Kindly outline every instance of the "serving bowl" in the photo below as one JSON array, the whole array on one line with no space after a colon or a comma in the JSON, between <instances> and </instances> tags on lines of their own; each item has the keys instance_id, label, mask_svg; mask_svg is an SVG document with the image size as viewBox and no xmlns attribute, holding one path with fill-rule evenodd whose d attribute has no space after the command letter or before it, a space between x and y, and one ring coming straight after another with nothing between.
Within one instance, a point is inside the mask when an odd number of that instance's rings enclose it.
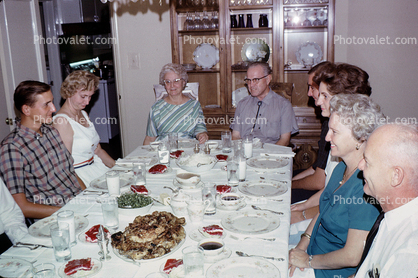
<instances>
[{"instance_id":1,"label":"serving bowl","mask_svg":"<svg viewBox=\"0 0 418 278\"><path fill-rule=\"evenodd\" d=\"M153 202L152 201L149 205L139 208L118 208L119 214L129 216L133 216L146 215L150 210L153 204Z\"/></svg>"},{"instance_id":2,"label":"serving bowl","mask_svg":"<svg viewBox=\"0 0 418 278\"><path fill-rule=\"evenodd\" d=\"M193 173L179 173L176 175L176 179L180 185L187 185L192 184L190 185L195 185L199 183L201 179L200 175Z\"/></svg>"},{"instance_id":3,"label":"serving bowl","mask_svg":"<svg viewBox=\"0 0 418 278\"><path fill-rule=\"evenodd\" d=\"M206 172L212 169L218 160L214 157L205 154L199 153L188 156L180 157L176 162L177 166L184 170L188 172L195 173L201 173Z\"/></svg>"}]
</instances>

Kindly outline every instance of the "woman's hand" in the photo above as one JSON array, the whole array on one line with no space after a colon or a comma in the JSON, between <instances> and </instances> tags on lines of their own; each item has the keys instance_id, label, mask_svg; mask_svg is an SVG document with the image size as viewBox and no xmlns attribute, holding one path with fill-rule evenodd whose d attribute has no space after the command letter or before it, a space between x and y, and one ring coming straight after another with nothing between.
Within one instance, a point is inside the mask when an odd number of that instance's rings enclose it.
<instances>
[{"instance_id":1,"label":"woman's hand","mask_svg":"<svg viewBox=\"0 0 418 278\"><path fill-rule=\"evenodd\" d=\"M309 267L309 256L305 251L298 248L294 248L289 251L289 270L290 268L289 276L292 277L294 272L297 266L302 272L305 268Z\"/></svg>"},{"instance_id":2,"label":"woman's hand","mask_svg":"<svg viewBox=\"0 0 418 278\"><path fill-rule=\"evenodd\" d=\"M208 134L205 132L204 132L197 134L196 137L198 140L200 144L201 144L205 143L208 139Z\"/></svg>"},{"instance_id":3,"label":"woman's hand","mask_svg":"<svg viewBox=\"0 0 418 278\"><path fill-rule=\"evenodd\" d=\"M304 203L292 204L291 206L291 208L290 206L292 212L295 211L302 211L307 209L308 207L306 206L306 202L302 202Z\"/></svg>"}]
</instances>

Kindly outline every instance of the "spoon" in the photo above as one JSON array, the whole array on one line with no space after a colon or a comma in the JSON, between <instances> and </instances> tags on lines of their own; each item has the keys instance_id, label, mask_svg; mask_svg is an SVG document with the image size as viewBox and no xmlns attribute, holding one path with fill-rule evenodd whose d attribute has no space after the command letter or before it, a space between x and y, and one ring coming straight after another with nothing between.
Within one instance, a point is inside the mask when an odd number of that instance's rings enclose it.
<instances>
[{"instance_id":1,"label":"spoon","mask_svg":"<svg viewBox=\"0 0 418 278\"><path fill-rule=\"evenodd\" d=\"M268 259L279 261L284 261L284 259L282 258L269 257L265 256L257 255L250 255L240 251L236 251L236 253L238 256L245 257L259 257L263 258Z\"/></svg>"},{"instance_id":2,"label":"spoon","mask_svg":"<svg viewBox=\"0 0 418 278\"><path fill-rule=\"evenodd\" d=\"M233 235L230 235L231 238L235 240L240 240L253 239L257 239L269 241L274 241L277 239L273 238L265 238L253 237L249 237L239 238Z\"/></svg>"},{"instance_id":3,"label":"spoon","mask_svg":"<svg viewBox=\"0 0 418 278\"><path fill-rule=\"evenodd\" d=\"M169 189L174 193L178 193L179 189L175 188L177 189L174 189L168 186L163 186L163 188Z\"/></svg>"},{"instance_id":4,"label":"spoon","mask_svg":"<svg viewBox=\"0 0 418 278\"><path fill-rule=\"evenodd\" d=\"M279 212L267 209L263 209L254 205L251 205L252 208L256 210L260 210L267 211L277 214L281 215L285 214L283 212Z\"/></svg>"}]
</instances>

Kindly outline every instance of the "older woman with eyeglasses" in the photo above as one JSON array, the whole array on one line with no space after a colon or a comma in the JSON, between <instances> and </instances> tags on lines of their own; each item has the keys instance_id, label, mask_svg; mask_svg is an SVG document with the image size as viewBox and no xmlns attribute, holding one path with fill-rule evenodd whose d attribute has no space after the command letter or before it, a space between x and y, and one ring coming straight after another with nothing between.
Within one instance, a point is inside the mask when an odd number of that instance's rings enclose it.
<instances>
[{"instance_id":1,"label":"older woman with eyeglasses","mask_svg":"<svg viewBox=\"0 0 418 278\"><path fill-rule=\"evenodd\" d=\"M204 118L202 109L200 103L196 100L191 99L182 93L188 81L188 76L184 67L178 64L170 63L164 65L160 73L160 84L164 86L167 92L167 96L157 102L151 107L147 127L146 135L143 144L147 145L156 140L163 140L169 133L173 132L178 133L179 138L197 138L201 144L208 140L207 128L204 122Z\"/></svg>"}]
</instances>

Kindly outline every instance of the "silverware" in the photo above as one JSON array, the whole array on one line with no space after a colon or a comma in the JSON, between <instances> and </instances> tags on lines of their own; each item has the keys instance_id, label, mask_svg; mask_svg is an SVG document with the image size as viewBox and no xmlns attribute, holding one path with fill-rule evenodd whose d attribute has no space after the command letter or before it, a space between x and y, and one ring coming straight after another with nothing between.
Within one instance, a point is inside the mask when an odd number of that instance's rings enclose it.
<instances>
[{"instance_id":1,"label":"silverware","mask_svg":"<svg viewBox=\"0 0 418 278\"><path fill-rule=\"evenodd\" d=\"M40 244L36 244L28 243L17 242L13 247L25 247L31 249L29 250L34 250L40 248L38 247L50 248L54 248L51 246L44 245Z\"/></svg>"},{"instance_id":2,"label":"silverware","mask_svg":"<svg viewBox=\"0 0 418 278\"><path fill-rule=\"evenodd\" d=\"M179 189L178 188L174 189L168 186L163 186L163 188L169 189L174 193L178 193L179 191Z\"/></svg>"},{"instance_id":3,"label":"silverware","mask_svg":"<svg viewBox=\"0 0 418 278\"><path fill-rule=\"evenodd\" d=\"M271 257L258 255L250 255L240 251L236 251L236 253L238 256L245 257L259 257L263 258L268 259L279 261L284 261L284 259L282 258Z\"/></svg>"},{"instance_id":4,"label":"silverware","mask_svg":"<svg viewBox=\"0 0 418 278\"><path fill-rule=\"evenodd\" d=\"M154 198L150 196L149 196L152 200L160 204L165 206L165 204L155 198Z\"/></svg>"},{"instance_id":5,"label":"silverware","mask_svg":"<svg viewBox=\"0 0 418 278\"><path fill-rule=\"evenodd\" d=\"M251 205L252 208L256 210L259 210L268 211L276 214L283 215L285 214L283 212L279 212L267 209L263 209L254 205Z\"/></svg>"},{"instance_id":6,"label":"silverware","mask_svg":"<svg viewBox=\"0 0 418 278\"><path fill-rule=\"evenodd\" d=\"M274 241L277 239L273 238L267 238L253 237L249 237L239 238L233 235L230 235L231 238L235 240L241 240L252 239L256 239L270 241Z\"/></svg>"}]
</instances>

